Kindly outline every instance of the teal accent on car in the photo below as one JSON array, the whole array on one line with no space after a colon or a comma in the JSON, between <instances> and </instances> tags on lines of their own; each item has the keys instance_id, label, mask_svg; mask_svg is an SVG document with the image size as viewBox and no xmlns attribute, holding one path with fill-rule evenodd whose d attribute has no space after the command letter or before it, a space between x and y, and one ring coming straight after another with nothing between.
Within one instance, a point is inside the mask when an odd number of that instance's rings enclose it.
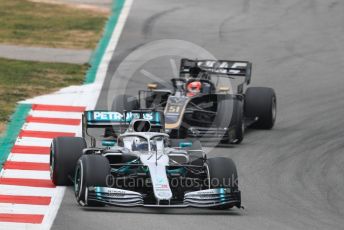
<instances>
[{"instance_id":1,"label":"teal accent on car","mask_svg":"<svg viewBox=\"0 0 344 230\"><path fill-rule=\"evenodd\" d=\"M101 191L102 193L102 191L100 187L95 187L95 191L97 199L102 199Z\"/></svg>"},{"instance_id":2,"label":"teal accent on car","mask_svg":"<svg viewBox=\"0 0 344 230\"><path fill-rule=\"evenodd\" d=\"M184 174L186 170L184 169L186 168L182 167L180 168L175 169L171 169L169 170L168 168L167 173L168 174Z\"/></svg>"},{"instance_id":3,"label":"teal accent on car","mask_svg":"<svg viewBox=\"0 0 344 230\"><path fill-rule=\"evenodd\" d=\"M107 124L119 123L124 122L130 122L134 119L136 119L140 118L140 113L132 112L130 112L126 113L126 117L124 119L124 114L118 112L108 111L99 111L96 110L92 111L88 111L86 112L87 122L88 125ZM141 113L144 119L149 121L153 124L160 124L160 113L158 112L143 112L145 113Z\"/></svg>"},{"instance_id":4,"label":"teal accent on car","mask_svg":"<svg viewBox=\"0 0 344 230\"><path fill-rule=\"evenodd\" d=\"M220 188L219 195L220 193L220 200L221 202L225 202L226 200L225 195L226 193L224 188Z\"/></svg>"},{"instance_id":5,"label":"teal accent on car","mask_svg":"<svg viewBox=\"0 0 344 230\"><path fill-rule=\"evenodd\" d=\"M183 148L187 147L191 147L192 146L192 142L180 142L179 145L179 147Z\"/></svg>"},{"instance_id":6,"label":"teal accent on car","mask_svg":"<svg viewBox=\"0 0 344 230\"><path fill-rule=\"evenodd\" d=\"M111 169L112 172L119 173L129 173L130 171L131 166L129 165L125 165L127 166L123 166L117 169ZM134 160L127 163L130 164L138 162L138 159L136 159Z\"/></svg>"},{"instance_id":7,"label":"teal accent on car","mask_svg":"<svg viewBox=\"0 0 344 230\"><path fill-rule=\"evenodd\" d=\"M102 143L102 146L107 147L112 147L117 145L117 141L113 140L104 140L100 143Z\"/></svg>"}]
</instances>

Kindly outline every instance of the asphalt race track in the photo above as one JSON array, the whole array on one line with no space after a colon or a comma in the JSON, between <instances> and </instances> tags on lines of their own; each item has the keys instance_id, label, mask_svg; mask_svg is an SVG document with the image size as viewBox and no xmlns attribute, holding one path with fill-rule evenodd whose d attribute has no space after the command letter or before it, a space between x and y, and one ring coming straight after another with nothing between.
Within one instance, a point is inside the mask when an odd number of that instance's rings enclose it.
<instances>
[{"instance_id":1,"label":"asphalt race track","mask_svg":"<svg viewBox=\"0 0 344 230\"><path fill-rule=\"evenodd\" d=\"M218 58L229 59L249 60L254 63L252 79L253 85L274 87L278 96L278 118L275 128L270 131L253 130L248 132L242 144L238 146L210 149L210 156L222 156L234 158L239 171L239 183L242 193L242 202L246 209L217 212L209 210L187 209L158 209L130 208L82 209L76 203L72 189L68 189L52 229L220 229L343 229L344 223L344 54L344 2L333 0L258 0L254 1L246 0L239 1L229 0L210 1L182 0L175 1L159 0L135 0L117 48L97 107L101 109L108 109L108 93L114 96L121 83L116 79L116 86L110 82L120 62L129 54L148 42L161 39L179 39L191 42L204 48ZM127 92L133 93L145 87L144 83L152 81L148 78L139 74L139 70L127 86ZM165 78L172 77L165 74L166 68L156 64L167 60L156 60L151 69L147 65L146 70Z\"/></svg>"}]
</instances>

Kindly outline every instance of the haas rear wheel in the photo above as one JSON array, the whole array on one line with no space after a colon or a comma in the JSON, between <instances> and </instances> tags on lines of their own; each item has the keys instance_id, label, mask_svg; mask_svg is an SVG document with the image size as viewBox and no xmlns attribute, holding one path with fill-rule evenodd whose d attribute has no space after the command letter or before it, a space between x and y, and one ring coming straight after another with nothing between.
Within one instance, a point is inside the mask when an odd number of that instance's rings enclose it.
<instances>
[{"instance_id":1,"label":"haas rear wheel","mask_svg":"<svg viewBox=\"0 0 344 230\"><path fill-rule=\"evenodd\" d=\"M53 139L52 144L50 150L50 174L52 182L57 186L61 186L72 185L72 180L71 178L74 173L75 166L77 161L82 154L83 149L87 148L86 142L83 138L77 137L58 137Z\"/></svg>"},{"instance_id":2,"label":"haas rear wheel","mask_svg":"<svg viewBox=\"0 0 344 230\"><path fill-rule=\"evenodd\" d=\"M276 118L277 109L276 94L272 88L262 87L251 87L246 90L245 97L245 106L244 104L245 117L252 118L258 117L258 121L254 123L252 127L262 129L270 129L274 126Z\"/></svg>"},{"instance_id":3,"label":"haas rear wheel","mask_svg":"<svg viewBox=\"0 0 344 230\"><path fill-rule=\"evenodd\" d=\"M107 178L110 174L111 170L109 162L107 158L99 155L84 155L78 160L75 171L74 182L74 190L77 202L83 206L103 206L105 205L96 201L88 200L87 187L92 186L107 187Z\"/></svg>"},{"instance_id":4,"label":"haas rear wheel","mask_svg":"<svg viewBox=\"0 0 344 230\"><path fill-rule=\"evenodd\" d=\"M235 133L235 137L233 141L232 139L230 142L232 144L239 144L243 141L244 137L245 128L243 112L243 105L242 101L236 100L234 104L233 114L231 123L233 123L230 127L234 126Z\"/></svg>"},{"instance_id":5,"label":"haas rear wheel","mask_svg":"<svg viewBox=\"0 0 344 230\"><path fill-rule=\"evenodd\" d=\"M225 100L219 101L218 110L218 116L223 124L218 125L219 127L223 127L224 123L228 128L227 134L221 141L221 143L226 144L239 144L243 141L244 137L244 133L245 127L243 113L243 105L242 100L234 99L235 100L231 99L232 100Z\"/></svg>"},{"instance_id":6,"label":"haas rear wheel","mask_svg":"<svg viewBox=\"0 0 344 230\"><path fill-rule=\"evenodd\" d=\"M236 166L232 159L228 158L220 157L210 158L206 160L206 165L208 172L208 184L209 188L228 188L232 191L238 191L238 176ZM240 196L235 204L231 203L232 204L226 204L219 206L213 209L228 209L234 206L241 207L241 202Z\"/></svg>"}]
</instances>

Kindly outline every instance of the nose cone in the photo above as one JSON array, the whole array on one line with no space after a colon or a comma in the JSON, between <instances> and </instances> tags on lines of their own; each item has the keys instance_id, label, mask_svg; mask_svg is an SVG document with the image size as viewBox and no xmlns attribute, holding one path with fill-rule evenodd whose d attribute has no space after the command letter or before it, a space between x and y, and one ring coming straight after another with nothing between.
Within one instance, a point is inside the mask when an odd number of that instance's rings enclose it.
<instances>
[{"instance_id":1,"label":"nose cone","mask_svg":"<svg viewBox=\"0 0 344 230\"><path fill-rule=\"evenodd\" d=\"M155 155L157 154L154 154L150 155L142 155L140 156L141 162L149 168L154 193L155 197L157 200L159 202L163 200L171 200L172 198L172 194L166 172L166 165L167 167L169 161L169 157L167 155L161 154Z\"/></svg>"}]
</instances>

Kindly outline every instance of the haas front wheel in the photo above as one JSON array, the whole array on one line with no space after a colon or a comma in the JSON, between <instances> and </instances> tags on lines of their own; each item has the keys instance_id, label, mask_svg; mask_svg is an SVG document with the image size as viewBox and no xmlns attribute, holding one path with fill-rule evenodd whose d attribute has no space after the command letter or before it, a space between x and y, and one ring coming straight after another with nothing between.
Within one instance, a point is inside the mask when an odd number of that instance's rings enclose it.
<instances>
[{"instance_id":1,"label":"haas front wheel","mask_svg":"<svg viewBox=\"0 0 344 230\"><path fill-rule=\"evenodd\" d=\"M276 118L277 108L277 104L275 91L271 88L263 87L251 87L246 90L245 97L244 112L245 110L245 117L252 118L258 118L257 122L254 123L253 127L261 129L270 129L274 126Z\"/></svg>"}]
</instances>

